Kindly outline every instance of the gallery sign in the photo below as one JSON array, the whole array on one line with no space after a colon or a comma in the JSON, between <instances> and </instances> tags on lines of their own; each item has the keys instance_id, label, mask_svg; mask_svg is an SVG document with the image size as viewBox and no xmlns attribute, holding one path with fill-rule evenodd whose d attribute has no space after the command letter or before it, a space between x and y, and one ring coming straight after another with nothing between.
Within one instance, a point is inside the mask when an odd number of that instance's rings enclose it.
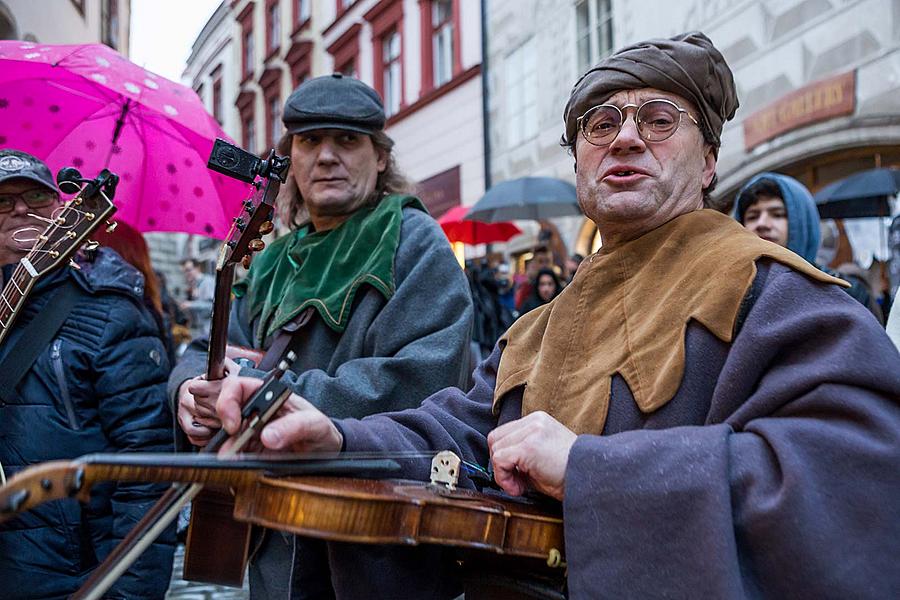
<instances>
[{"instance_id":1,"label":"gallery sign","mask_svg":"<svg viewBox=\"0 0 900 600\"><path fill-rule=\"evenodd\" d=\"M455 206L461 204L461 187L460 168L459 165L437 174L418 183L416 187L417 194L428 209L430 214L436 219L443 215L446 211Z\"/></svg>"},{"instance_id":2,"label":"gallery sign","mask_svg":"<svg viewBox=\"0 0 900 600\"><path fill-rule=\"evenodd\" d=\"M747 151L764 142L797 128L839 116L852 114L855 109L855 70L847 73L813 83L791 93L745 119L743 123L745 147Z\"/></svg>"}]
</instances>

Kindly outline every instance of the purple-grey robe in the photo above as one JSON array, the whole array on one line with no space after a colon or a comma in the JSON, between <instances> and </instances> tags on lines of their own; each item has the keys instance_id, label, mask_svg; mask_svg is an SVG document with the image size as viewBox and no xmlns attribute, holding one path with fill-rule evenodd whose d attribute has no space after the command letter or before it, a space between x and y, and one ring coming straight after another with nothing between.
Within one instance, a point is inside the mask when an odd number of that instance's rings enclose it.
<instances>
[{"instance_id":1,"label":"purple-grey robe","mask_svg":"<svg viewBox=\"0 0 900 600\"><path fill-rule=\"evenodd\" d=\"M679 391L669 403L650 415L639 412L623 379L614 377L607 421L602 436L580 435L570 453L566 475L564 514L570 598L733 598L756 597L825 598L900 598L900 355L873 317L837 287L814 282L780 264L762 260L752 292L756 298L732 344L723 343L694 321L686 335L686 369ZM453 450L469 461L487 465L486 434L499 423L491 408L500 350L496 350L475 372L475 385L468 395L452 387L432 395L418 409L337 422L344 435L346 451ZM521 387L504 397L499 422L519 416ZM427 480L428 461L409 462L413 476ZM333 579L340 589L344 569L333 562ZM357 564L347 565L357 582L360 578Z\"/></svg>"}]
</instances>

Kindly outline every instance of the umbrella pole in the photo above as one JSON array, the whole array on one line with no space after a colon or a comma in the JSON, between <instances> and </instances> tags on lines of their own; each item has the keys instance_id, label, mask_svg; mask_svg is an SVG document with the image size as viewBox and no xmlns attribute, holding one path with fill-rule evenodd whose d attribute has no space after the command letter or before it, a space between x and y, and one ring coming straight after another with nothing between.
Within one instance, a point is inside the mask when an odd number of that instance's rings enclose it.
<instances>
[{"instance_id":1,"label":"umbrella pole","mask_svg":"<svg viewBox=\"0 0 900 600\"><path fill-rule=\"evenodd\" d=\"M130 108L131 103L131 99L126 99L119 116L116 122L110 146L105 163L105 167L108 168L110 163L112 154L118 140L122 132L127 114Z\"/></svg>"}]
</instances>

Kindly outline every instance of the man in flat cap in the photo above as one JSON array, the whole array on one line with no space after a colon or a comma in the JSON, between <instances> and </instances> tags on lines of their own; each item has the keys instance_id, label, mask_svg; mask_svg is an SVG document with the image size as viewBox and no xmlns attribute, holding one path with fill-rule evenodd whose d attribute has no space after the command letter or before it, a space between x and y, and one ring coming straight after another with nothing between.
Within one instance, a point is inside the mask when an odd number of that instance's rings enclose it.
<instances>
[{"instance_id":1,"label":"man in flat cap","mask_svg":"<svg viewBox=\"0 0 900 600\"><path fill-rule=\"evenodd\" d=\"M233 344L265 350L288 338L297 358L292 367L292 390L330 415L355 417L416 406L427 396L445 387L465 385L469 366L468 349L473 313L468 285L443 232L418 199L407 192L411 188L396 166L392 141L384 132L385 114L377 92L359 80L336 74L304 81L287 100L283 114L286 131L278 150L292 159L286 190L288 220L293 229L255 257L247 278L236 285L230 339ZM332 595L325 544L270 531L255 550L249 574L252 598L288 598L292 583L311 598ZM206 340L193 344L170 378L170 394L177 395L180 426L195 445L202 447L220 425L214 410L218 382L207 382L193 376L205 370ZM373 563L384 560L382 547L366 547ZM392 596L399 579L382 588L384 596ZM435 588L428 580L426 593Z\"/></svg>"},{"instance_id":2,"label":"man in flat cap","mask_svg":"<svg viewBox=\"0 0 900 600\"><path fill-rule=\"evenodd\" d=\"M900 355L865 309L840 290L840 283L785 248L757 237L730 218L703 206L715 180L716 156L723 125L738 106L731 72L718 50L699 32L632 45L603 60L577 81L566 107L564 143L575 157L578 201L602 234L603 248L583 262L571 284L554 301L522 317L500 340L492 355L477 368L472 390L441 390L414 410L362 419L330 419L301 397L292 396L281 415L264 429L262 442L271 449L369 451L452 450L465 460L493 467L495 482L511 495L537 491L562 501L569 598L893 597L900 586L895 560L900 548ZM230 432L236 431L239 404L258 383L238 377L223 388L217 407ZM409 475L426 478L428 460L409 465ZM350 564L332 572L338 583L351 578Z\"/></svg>"}]
</instances>

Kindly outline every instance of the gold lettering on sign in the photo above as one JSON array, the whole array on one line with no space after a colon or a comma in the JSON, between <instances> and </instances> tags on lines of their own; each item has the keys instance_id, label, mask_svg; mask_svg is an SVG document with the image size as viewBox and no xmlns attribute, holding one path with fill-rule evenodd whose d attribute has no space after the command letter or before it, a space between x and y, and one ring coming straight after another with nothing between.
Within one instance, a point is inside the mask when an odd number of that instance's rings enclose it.
<instances>
[{"instance_id":1,"label":"gold lettering on sign","mask_svg":"<svg viewBox=\"0 0 900 600\"><path fill-rule=\"evenodd\" d=\"M792 92L763 109L751 115L743 121L745 147L748 151L763 142L767 141L796 128L840 116L852 114L855 109L855 71L816 82Z\"/></svg>"}]
</instances>

